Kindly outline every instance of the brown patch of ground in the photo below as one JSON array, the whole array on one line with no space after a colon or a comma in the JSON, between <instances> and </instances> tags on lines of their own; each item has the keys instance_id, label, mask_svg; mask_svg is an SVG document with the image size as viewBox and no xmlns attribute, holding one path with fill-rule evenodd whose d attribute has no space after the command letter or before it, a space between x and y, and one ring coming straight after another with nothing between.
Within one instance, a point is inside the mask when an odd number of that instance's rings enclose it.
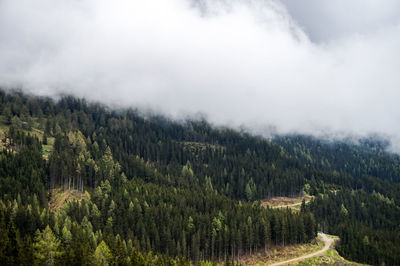
<instances>
[{"instance_id":1,"label":"brown patch of ground","mask_svg":"<svg viewBox=\"0 0 400 266\"><path fill-rule=\"evenodd\" d=\"M69 190L63 191L63 189L61 188L51 189L51 198L48 204L51 211L54 212L58 209L63 207L62 206L66 203L76 201L80 201L86 198L87 197L84 192L80 192L77 190Z\"/></svg>"},{"instance_id":2,"label":"brown patch of ground","mask_svg":"<svg viewBox=\"0 0 400 266\"><path fill-rule=\"evenodd\" d=\"M263 200L261 201L261 205L265 207L276 208L284 208L288 207L293 209L296 210L300 210L300 208L303 198L307 204L313 197L314 196L310 196L306 195L305 196L297 197L274 197L267 200Z\"/></svg>"},{"instance_id":3,"label":"brown patch of ground","mask_svg":"<svg viewBox=\"0 0 400 266\"><path fill-rule=\"evenodd\" d=\"M255 253L250 256L245 256L240 259L240 263L243 265L269 265L278 262L283 261L301 256L305 254L309 254L318 251L324 247L324 242L319 238L311 243L290 245L284 247L280 246L275 246L271 247L265 252L263 251Z\"/></svg>"},{"instance_id":4,"label":"brown patch of ground","mask_svg":"<svg viewBox=\"0 0 400 266\"><path fill-rule=\"evenodd\" d=\"M330 235L326 235L332 239L333 239L334 243L330 248L323 253L317 256L312 257L298 262L293 264L293 265L304 266L325 265L338 265L359 266L364 265L369 266L366 264L362 264L350 261L347 260L340 256L334 246L339 240L340 239L336 236Z\"/></svg>"}]
</instances>

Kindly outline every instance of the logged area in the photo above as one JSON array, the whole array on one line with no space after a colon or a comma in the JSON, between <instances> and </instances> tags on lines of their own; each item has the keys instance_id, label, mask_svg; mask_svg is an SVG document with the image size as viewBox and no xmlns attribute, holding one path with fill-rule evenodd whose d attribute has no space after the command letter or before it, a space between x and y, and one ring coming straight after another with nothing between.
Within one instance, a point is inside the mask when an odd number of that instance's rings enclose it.
<instances>
[{"instance_id":1,"label":"logged area","mask_svg":"<svg viewBox=\"0 0 400 266\"><path fill-rule=\"evenodd\" d=\"M288 208L299 211L301 207L303 201L303 199L305 204L309 203L313 197L314 196L310 196L306 195L307 196L293 197L275 197L265 200L261 200L261 205L265 207L276 208Z\"/></svg>"},{"instance_id":2,"label":"logged area","mask_svg":"<svg viewBox=\"0 0 400 266\"><path fill-rule=\"evenodd\" d=\"M318 237L309 243L303 244L294 244L285 246L279 245L272 245L266 250L259 251L247 256L242 257L239 262L244 265L269 265L285 261L303 256L305 254L310 254L318 251L322 249L324 245L323 241Z\"/></svg>"},{"instance_id":3,"label":"logged area","mask_svg":"<svg viewBox=\"0 0 400 266\"><path fill-rule=\"evenodd\" d=\"M322 254L328 250L332 245L334 241L333 239L322 233L319 233L319 236L324 245L322 249L312 253L300 256L287 260L271 264L271 266L285 265L289 264L310 258L318 256Z\"/></svg>"}]
</instances>

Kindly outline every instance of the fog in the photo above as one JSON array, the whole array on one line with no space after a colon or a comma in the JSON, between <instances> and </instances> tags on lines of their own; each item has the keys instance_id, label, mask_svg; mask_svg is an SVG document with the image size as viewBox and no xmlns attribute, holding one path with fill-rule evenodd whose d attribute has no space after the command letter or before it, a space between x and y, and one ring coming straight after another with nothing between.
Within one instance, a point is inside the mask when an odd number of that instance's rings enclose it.
<instances>
[{"instance_id":1,"label":"fog","mask_svg":"<svg viewBox=\"0 0 400 266\"><path fill-rule=\"evenodd\" d=\"M201 113L213 124L247 128L261 134L275 133L293 133L340 136L380 134L393 140L395 149L400 146L400 109L397 104L400 94L400 33L399 4L393 0L372 0L336 1L308 0L304 1L234 0L195 1L183 0L156 1L116 0L73 0L69 1L49 0L0 0L0 86L4 88L20 88L24 91L38 95L56 96L65 93L119 107L132 107L155 111L176 118L180 118Z\"/></svg>"},{"instance_id":2,"label":"fog","mask_svg":"<svg viewBox=\"0 0 400 266\"><path fill-rule=\"evenodd\" d=\"M286 0L282 0L292 16L292 18L298 22L302 28L310 37L314 42L321 42L334 41L338 39L342 39L357 34L367 34L379 31L383 28L398 25L400 21L400 2L396 0L385 0L381 1L377 0L334 0L330 1L326 0L304 0L300 1Z\"/></svg>"}]
</instances>

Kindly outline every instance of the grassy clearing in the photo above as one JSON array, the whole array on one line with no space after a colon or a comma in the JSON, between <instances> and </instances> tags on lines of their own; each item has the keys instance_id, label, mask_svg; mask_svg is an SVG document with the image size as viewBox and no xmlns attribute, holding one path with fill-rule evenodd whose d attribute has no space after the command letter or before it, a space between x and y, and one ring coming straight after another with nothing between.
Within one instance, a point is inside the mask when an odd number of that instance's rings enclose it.
<instances>
[{"instance_id":1,"label":"grassy clearing","mask_svg":"<svg viewBox=\"0 0 400 266\"><path fill-rule=\"evenodd\" d=\"M10 126L6 125L4 116L0 116L0 148L5 147L6 147L6 143L3 143L3 140L7 131L8 131ZM47 140L48 143L46 145L42 145L42 156L47 160L49 155L53 149L53 147L55 139L54 137L48 137ZM35 120L33 129L31 130L24 130L23 129L24 133L30 134L35 136L41 140L43 140L44 132L44 131L39 129L39 123Z\"/></svg>"},{"instance_id":2,"label":"grassy clearing","mask_svg":"<svg viewBox=\"0 0 400 266\"><path fill-rule=\"evenodd\" d=\"M80 201L84 199L87 199L88 195L87 193L83 193L78 191L79 190L69 190L63 191L63 189L61 188L51 189L51 198L49 202L48 203L50 210L54 212L55 211L60 208L66 203L76 201Z\"/></svg>"},{"instance_id":3,"label":"grassy clearing","mask_svg":"<svg viewBox=\"0 0 400 266\"><path fill-rule=\"evenodd\" d=\"M36 128L32 128L32 130L24 130L25 133L28 133L34 136L35 136L41 140L43 139L44 132L41 130Z\"/></svg>"},{"instance_id":4,"label":"grassy clearing","mask_svg":"<svg viewBox=\"0 0 400 266\"><path fill-rule=\"evenodd\" d=\"M323 249L324 243L320 236L312 243L294 245L283 247L285 248L280 247L272 248L267 252L257 253L247 257L241 258L240 263L244 265L269 265L275 263L283 262L289 260L313 253ZM294 265L304 266L319 265L367 265L365 264L361 264L349 261L340 256L336 250L333 245L330 249L320 255L310 258L299 261L292 262L287 264ZM340 239L336 236L328 235L329 237L335 239L335 242Z\"/></svg>"},{"instance_id":5,"label":"grassy clearing","mask_svg":"<svg viewBox=\"0 0 400 266\"><path fill-rule=\"evenodd\" d=\"M42 155L44 159L48 160L48 157L51 152L53 149L53 147L55 139L54 137L47 137L47 144L42 144ZM41 141L43 140L44 132L44 131L34 127L30 131L24 130L25 133L28 133L35 136L41 140ZM36 126L36 123L35 124Z\"/></svg>"},{"instance_id":6,"label":"grassy clearing","mask_svg":"<svg viewBox=\"0 0 400 266\"><path fill-rule=\"evenodd\" d=\"M266 200L261 201L261 205L265 207L276 208L284 208L288 207L299 212L301 205L303 198L307 204L313 197L313 196L306 195L304 196L290 198L292 197L276 197Z\"/></svg>"},{"instance_id":7,"label":"grassy clearing","mask_svg":"<svg viewBox=\"0 0 400 266\"><path fill-rule=\"evenodd\" d=\"M273 247L266 252L260 252L247 257L241 259L240 262L244 265L268 265L279 262L302 256L308 254L316 252L324 247L324 242L319 238L318 238L312 242L314 243L299 244L282 247L281 246Z\"/></svg>"},{"instance_id":8,"label":"grassy clearing","mask_svg":"<svg viewBox=\"0 0 400 266\"><path fill-rule=\"evenodd\" d=\"M5 132L8 128L8 127L5 123L5 117L0 115L0 134L4 134Z\"/></svg>"},{"instance_id":9,"label":"grassy clearing","mask_svg":"<svg viewBox=\"0 0 400 266\"><path fill-rule=\"evenodd\" d=\"M361 264L354 262L349 261L345 259L338 254L337 250L333 248L334 249L329 249L323 254L322 255L300 261L292 265L304 266L319 265L368 265L366 264ZM334 237L338 239L337 237L333 236Z\"/></svg>"},{"instance_id":10,"label":"grassy clearing","mask_svg":"<svg viewBox=\"0 0 400 266\"><path fill-rule=\"evenodd\" d=\"M5 118L4 116L0 116L0 150L4 149L2 148L6 149L7 145L6 144L7 140L5 140L5 135L7 130L8 131L9 126L5 124ZM4 141L6 142L3 142Z\"/></svg>"},{"instance_id":11,"label":"grassy clearing","mask_svg":"<svg viewBox=\"0 0 400 266\"><path fill-rule=\"evenodd\" d=\"M55 140L55 138L53 137L48 137L47 139L47 143L49 144L45 145L43 143L42 148L42 153L43 159L44 157L47 161L48 159L48 157L51 152L52 152Z\"/></svg>"}]
</instances>

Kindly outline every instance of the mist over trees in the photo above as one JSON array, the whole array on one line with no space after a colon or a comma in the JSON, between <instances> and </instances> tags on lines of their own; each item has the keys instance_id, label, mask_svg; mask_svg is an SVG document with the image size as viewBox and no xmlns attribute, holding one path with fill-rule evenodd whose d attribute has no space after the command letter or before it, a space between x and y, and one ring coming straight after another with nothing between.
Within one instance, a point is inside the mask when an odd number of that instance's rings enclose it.
<instances>
[{"instance_id":1,"label":"mist over trees","mask_svg":"<svg viewBox=\"0 0 400 266\"><path fill-rule=\"evenodd\" d=\"M245 255L295 243L306 243L315 238L317 229L336 234L342 239L338 249L343 256L357 261L378 264L395 265L399 263L398 251L399 229L394 222L399 219L400 193L398 174L398 155L386 153L380 141L370 140L363 145L344 143L329 144L302 136L283 136L269 140L225 128L214 128L205 121L190 120L179 123L160 116L144 116L131 109L116 110L72 97L65 97L56 102L48 98L32 97L17 93L7 93L0 91L0 120L4 132L0 157L0 234L1 238L0 261L6 264L27 264L70 265L74 264L135 265L183 265L208 261L235 262ZM261 207L260 200L277 196L298 196L304 193L314 195L315 199L298 212L287 209L273 209ZM76 199L57 206L57 201L63 194Z\"/></svg>"}]
</instances>

